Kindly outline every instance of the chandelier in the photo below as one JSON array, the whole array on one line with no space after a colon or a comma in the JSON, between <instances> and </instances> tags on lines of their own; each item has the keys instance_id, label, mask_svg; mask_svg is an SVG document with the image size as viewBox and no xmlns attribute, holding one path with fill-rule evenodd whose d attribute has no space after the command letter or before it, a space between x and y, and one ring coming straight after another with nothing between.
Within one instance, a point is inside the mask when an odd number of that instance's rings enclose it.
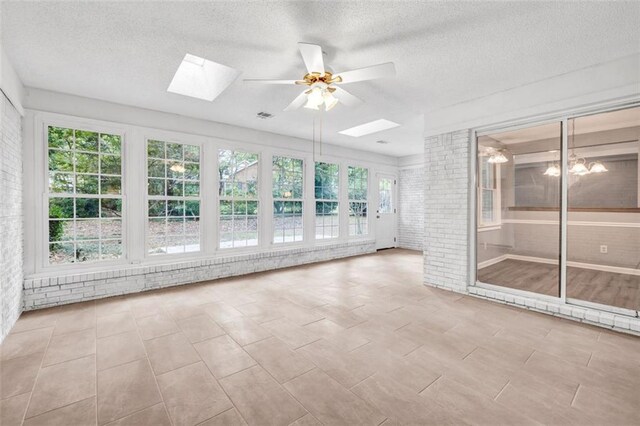
<instances>
[{"instance_id":1,"label":"chandelier","mask_svg":"<svg viewBox=\"0 0 640 426\"><path fill-rule=\"evenodd\" d=\"M596 161L592 162L587 165L586 159L584 157L580 156L575 153L575 118L572 122L572 130L571 135L572 135L570 147L572 152L569 157L569 166L568 173L577 176L582 176L594 173L603 173L609 171L601 161ZM543 174L547 176L557 177L561 175L561 169L559 163L554 163L549 166Z\"/></svg>"}]
</instances>

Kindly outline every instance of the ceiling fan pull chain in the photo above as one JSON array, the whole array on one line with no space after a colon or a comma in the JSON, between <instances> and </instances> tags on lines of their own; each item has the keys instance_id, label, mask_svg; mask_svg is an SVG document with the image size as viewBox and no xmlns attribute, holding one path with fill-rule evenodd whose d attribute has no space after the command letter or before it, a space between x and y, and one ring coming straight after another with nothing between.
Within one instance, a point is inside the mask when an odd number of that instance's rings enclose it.
<instances>
[{"instance_id":1,"label":"ceiling fan pull chain","mask_svg":"<svg viewBox=\"0 0 640 426\"><path fill-rule=\"evenodd\" d=\"M313 158L314 162L316 161L315 148L315 117L313 118L312 135L312 146Z\"/></svg>"},{"instance_id":2,"label":"ceiling fan pull chain","mask_svg":"<svg viewBox=\"0 0 640 426\"><path fill-rule=\"evenodd\" d=\"M322 156L322 110L320 113L319 133L319 154L321 158Z\"/></svg>"}]
</instances>

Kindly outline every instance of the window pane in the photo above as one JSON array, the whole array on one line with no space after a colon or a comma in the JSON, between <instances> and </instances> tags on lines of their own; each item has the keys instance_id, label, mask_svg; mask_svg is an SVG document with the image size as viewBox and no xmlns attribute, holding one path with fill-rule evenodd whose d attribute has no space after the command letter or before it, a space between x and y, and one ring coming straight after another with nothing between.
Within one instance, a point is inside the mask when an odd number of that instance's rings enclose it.
<instances>
[{"instance_id":1,"label":"window pane","mask_svg":"<svg viewBox=\"0 0 640 426\"><path fill-rule=\"evenodd\" d=\"M274 217L274 243L293 242L303 240L303 227L302 202L286 201L275 201L273 213Z\"/></svg>"},{"instance_id":2,"label":"window pane","mask_svg":"<svg viewBox=\"0 0 640 426\"><path fill-rule=\"evenodd\" d=\"M149 202L148 208L149 224L148 254L153 254L194 252L200 250L200 229L199 225L200 205L199 197L200 193L199 183L200 171L200 148L195 145L172 143L148 139L147 144L147 179Z\"/></svg>"},{"instance_id":3,"label":"window pane","mask_svg":"<svg viewBox=\"0 0 640 426\"><path fill-rule=\"evenodd\" d=\"M355 236L364 235L368 234L368 227L367 206L367 202L349 202L349 236Z\"/></svg>"},{"instance_id":4,"label":"window pane","mask_svg":"<svg viewBox=\"0 0 640 426\"><path fill-rule=\"evenodd\" d=\"M477 277L480 282L556 297L560 295L559 276L560 240L560 181L561 123L553 123L477 137L478 150L477 228Z\"/></svg>"},{"instance_id":5,"label":"window pane","mask_svg":"<svg viewBox=\"0 0 640 426\"><path fill-rule=\"evenodd\" d=\"M393 213L392 198L393 200L393 179L385 178L379 178L379 201L378 212L382 214L388 214Z\"/></svg>"},{"instance_id":6,"label":"window pane","mask_svg":"<svg viewBox=\"0 0 640 426\"><path fill-rule=\"evenodd\" d=\"M274 156L273 159L273 198L296 199L302 198L303 182L303 161L298 159Z\"/></svg>"},{"instance_id":7,"label":"window pane","mask_svg":"<svg viewBox=\"0 0 640 426\"><path fill-rule=\"evenodd\" d=\"M87 131L75 130L75 149L81 151L85 151L98 152L98 133Z\"/></svg>"},{"instance_id":8,"label":"window pane","mask_svg":"<svg viewBox=\"0 0 640 426\"><path fill-rule=\"evenodd\" d=\"M121 152L121 139L119 135L100 134L100 152L105 153L114 154L120 156Z\"/></svg>"},{"instance_id":9,"label":"window pane","mask_svg":"<svg viewBox=\"0 0 640 426\"><path fill-rule=\"evenodd\" d=\"M49 126L48 129L48 146L51 148L55 148L67 150L74 150L74 133L73 129L64 128Z\"/></svg>"}]
</instances>

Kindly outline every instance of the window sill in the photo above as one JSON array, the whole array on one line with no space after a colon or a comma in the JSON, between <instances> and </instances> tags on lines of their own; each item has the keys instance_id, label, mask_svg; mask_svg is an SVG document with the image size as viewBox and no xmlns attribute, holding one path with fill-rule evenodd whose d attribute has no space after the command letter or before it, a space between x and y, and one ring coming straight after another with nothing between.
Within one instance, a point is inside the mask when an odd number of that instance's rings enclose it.
<instances>
[{"instance_id":1,"label":"window sill","mask_svg":"<svg viewBox=\"0 0 640 426\"><path fill-rule=\"evenodd\" d=\"M479 227L478 228L478 232L485 232L490 231L499 230L502 228L501 224L496 224L498 225L490 225Z\"/></svg>"}]
</instances>

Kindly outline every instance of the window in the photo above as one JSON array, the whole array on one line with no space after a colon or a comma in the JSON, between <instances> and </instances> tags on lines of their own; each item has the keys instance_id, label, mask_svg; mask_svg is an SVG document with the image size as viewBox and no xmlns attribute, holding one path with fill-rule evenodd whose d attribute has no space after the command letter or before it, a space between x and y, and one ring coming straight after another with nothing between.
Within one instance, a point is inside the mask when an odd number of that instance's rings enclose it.
<instances>
[{"instance_id":1,"label":"window","mask_svg":"<svg viewBox=\"0 0 640 426\"><path fill-rule=\"evenodd\" d=\"M479 159L479 189L478 193L480 210L479 221L478 226L482 227L499 225L501 221L500 214L499 163L489 163L489 156L480 156Z\"/></svg>"},{"instance_id":2,"label":"window","mask_svg":"<svg viewBox=\"0 0 640 426\"><path fill-rule=\"evenodd\" d=\"M148 205L148 253L152 255L196 252L200 250L200 146L154 140L147 140Z\"/></svg>"},{"instance_id":3,"label":"window","mask_svg":"<svg viewBox=\"0 0 640 426\"><path fill-rule=\"evenodd\" d=\"M122 173L121 136L77 129L48 126L48 211L49 235L48 256L50 264L68 264L122 258Z\"/></svg>"},{"instance_id":4,"label":"window","mask_svg":"<svg viewBox=\"0 0 640 426\"><path fill-rule=\"evenodd\" d=\"M368 234L368 195L368 169L359 167L348 166L348 188L349 210L349 236L356 236Z\"/></svg>"},{"instance_id":5,"label":"window","mask_svg":"<svg viewBox=\"0 0 640 426\"><path fill-rule=\"evenodd\" d=\"M315 239L337 238L339 235L339 221L338 208L339 204L338 200L339 196L339 166L335 164L316 162L315 167Z\"/></svg>"},{"instance_id":6,"label":"window","mask_svg":"<svg viewBox=\"0 0 640 426\"><path fill-rule=\"evenodd\" d=\"M273 198L273 243L279 243L301 241L303 240L303 188L304 184L303 169L303 160L279 156L274 156L272 162L273 184L272 190Z\"/></svg>"},{"instance_id":7,"label":"window","mask_svg":"<svg viewBox=\"0 0 640 426\"><path fill-rule=\"evenodd\" d=\"M379 200L378 213L383 214L389 214L393 213L392 188L394 184L394 180L390 178L379 178Z\"/></svg>"},{"instance_id":8,"label":"window","mask_svg":"<svg viewBox=\"0 0 640 426\"><path fill-rule=\"evenodd\" d=\"M257 154L228 150L219 150L218 161L219 189L219 209L220 214L219 227L219 244L220 248L255 246L258 244L258 186L259 158Z\"/></svg>"}]
</instances>

